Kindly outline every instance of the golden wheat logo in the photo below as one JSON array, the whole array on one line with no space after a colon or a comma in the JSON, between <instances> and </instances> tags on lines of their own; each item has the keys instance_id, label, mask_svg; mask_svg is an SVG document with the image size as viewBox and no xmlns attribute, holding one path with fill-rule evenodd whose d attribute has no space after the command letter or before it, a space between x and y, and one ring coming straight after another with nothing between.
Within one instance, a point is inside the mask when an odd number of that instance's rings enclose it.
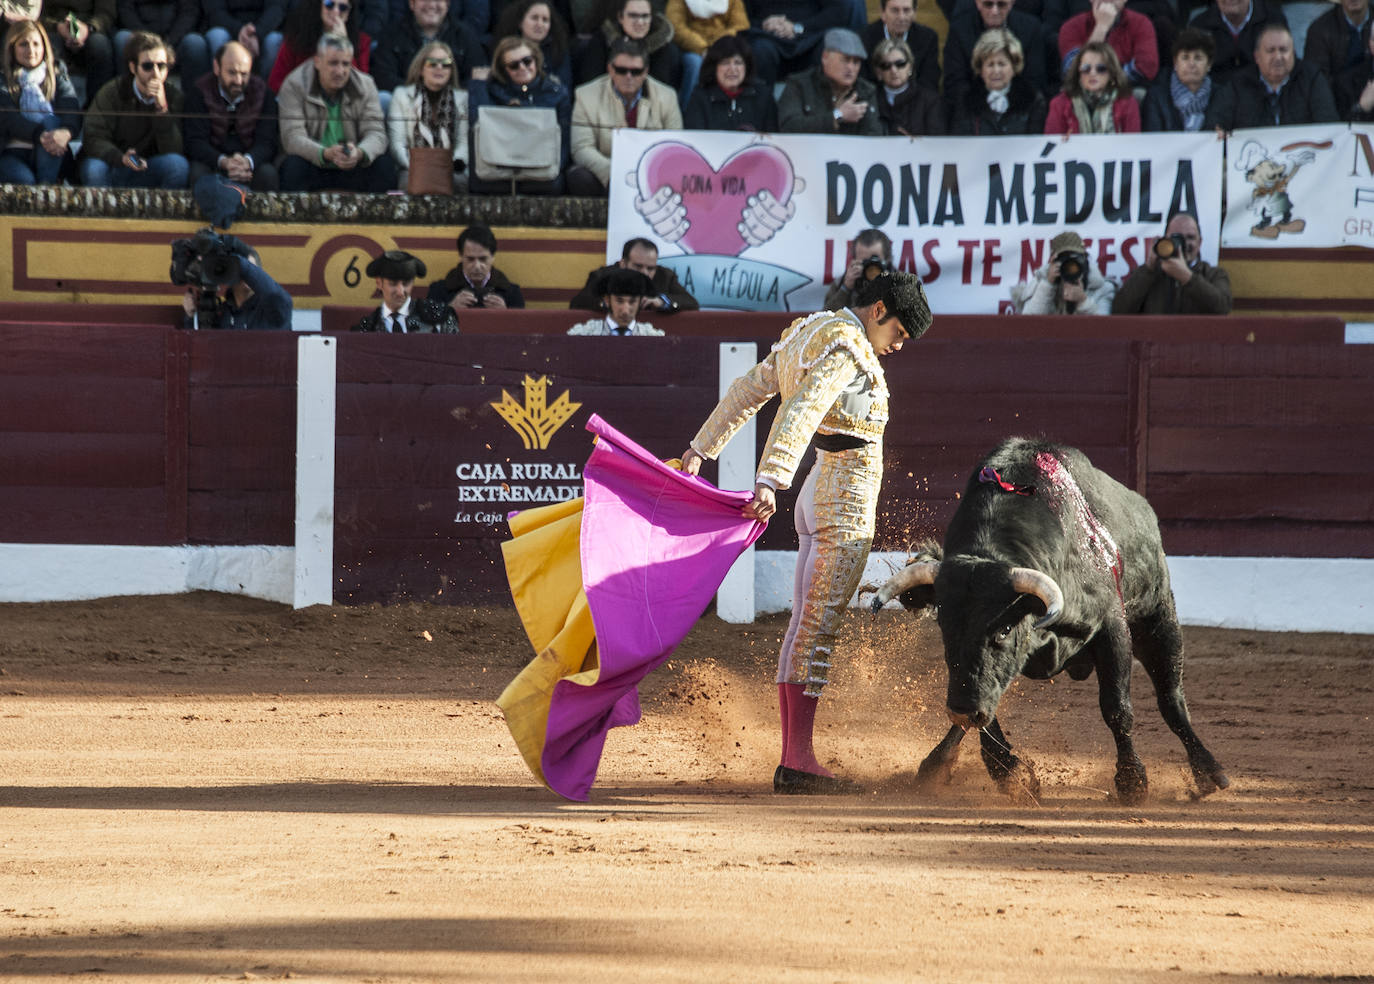
<instances>
[{"instance_id":1,"label":"golden wheat logo","mask_svg":"<svg viewBox=\"0 0 1374 984\"><path fill-rule=\"evenodd\" d=\"M553 434L581 407L580 403L570 402L567 390L551 404L547 404L548 377L542 376L537 379L527 375L524 379L524 405L519 404L508 391L502 390L502 400L490 404L521 437L526 449L546 449Z\"/></svg>"}]
</instances>

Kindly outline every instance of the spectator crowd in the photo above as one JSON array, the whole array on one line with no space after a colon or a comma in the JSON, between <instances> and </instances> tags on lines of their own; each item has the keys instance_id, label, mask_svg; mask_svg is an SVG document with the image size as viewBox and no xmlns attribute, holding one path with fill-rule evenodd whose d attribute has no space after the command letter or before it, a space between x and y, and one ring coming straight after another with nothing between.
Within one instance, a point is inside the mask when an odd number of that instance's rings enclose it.
<instances>
[{"instance_id":1,"label":"spectator crowd","mask_svg":"<svg viewBox=\"0 0 1374 984\"><path fill-rule=\"evenodd\" d=\"M38 0L6 0L0 107L0 182L181 189L212 173L261 191L453 192L606 195L612 134L618 127L905 136L1186 131L1374 119L1374 53L1369 0L1339 0L1310 24L1299 52L1279 0L1214 0L1200 8L1182 0L938 0L949 25L942 48L936 31L916 22L915 0L885 0L872 24L860 0Z\"/></svg>"}]
</instances>

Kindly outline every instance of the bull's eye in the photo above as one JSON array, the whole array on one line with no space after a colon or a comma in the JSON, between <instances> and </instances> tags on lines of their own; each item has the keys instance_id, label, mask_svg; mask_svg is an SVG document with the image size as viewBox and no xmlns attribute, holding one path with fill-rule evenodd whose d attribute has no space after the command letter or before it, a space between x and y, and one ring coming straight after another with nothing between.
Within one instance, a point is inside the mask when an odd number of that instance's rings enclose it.
<instances>
[{"instance_id":1,"label":"bull's eye","mask_svg":"<svg viewBox=\"0 0 1374 984\"><path fill-rule=\"evenodd\" d=\"M1005 642L1010 636L1012 632L1012 626L1004 626L996 632L995 637L998 642Z\"/></svg>"}]
</instances>

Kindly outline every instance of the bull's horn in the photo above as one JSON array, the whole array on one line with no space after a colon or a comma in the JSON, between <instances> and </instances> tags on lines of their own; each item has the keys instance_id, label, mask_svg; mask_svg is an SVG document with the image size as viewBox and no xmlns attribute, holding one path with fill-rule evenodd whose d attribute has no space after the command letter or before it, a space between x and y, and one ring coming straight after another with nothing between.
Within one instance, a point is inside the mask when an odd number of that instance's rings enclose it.
<instances>
[{"instance_id":1,"label":"bull's horn","mask_svg":"<svg viewBox=\"0 0 1374 984\"><path fill-rule=\"evenodd\" d=\"M1036 628L1045 628L1055 623L1062 613L1064 595L1054 579L1040 571L1028 568L1017 567L1010 570L1011 586L1019 593L1031 594L1039 598L1046 606L1046 613L1034 623Z\"/></svg>"},{"instance_id":2,"label":"bull's horn","mask_svg":"<svg viewBox=\"0 0 1374 984\"><path fill-rule=\"evenodd\" d=\"M940 561L922 561L909 564L890 578L878 591L872 604L873 610L877 611L894 597L914 587L933 584L940 567Z\"/></svg>"}]
</instances>

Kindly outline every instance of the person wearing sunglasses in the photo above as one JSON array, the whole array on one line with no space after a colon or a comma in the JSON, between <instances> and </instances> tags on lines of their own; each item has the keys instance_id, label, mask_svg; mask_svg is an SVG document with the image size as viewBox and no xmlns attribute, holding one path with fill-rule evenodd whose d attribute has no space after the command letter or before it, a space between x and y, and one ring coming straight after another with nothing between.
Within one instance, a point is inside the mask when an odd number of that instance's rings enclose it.
<instances>
[{"instance_id":1,"label":"person wearing sunglasses","mask_svg":"<svg viewBox=\"0 0 1374 984\"><path fill-rule=\"evenodd\" d=\"M132 187L178 189L187 187L189 164L184 154L181 118L184 106L183 94L170 76L175 63L170 49L159 36L138 31L131 38L123 52L129 73L105 84L94 97L87 112L79 171L82 183L91 187Z\"/></svg>"},{"instance_id":2,"label":"person wearing sunglasses","mask_svg":"<svg viewBox=\"0 0 1374 984\"><path fill-rule=\"evenodd\" d=\"M963 104L967 92L974 84L972 65L973 49L985 32L999 28L1010 31L1020 43L1024 60L1023 74L1033 89L1048 96L1058 85L1059 74L1056 39L1047 35L1040 21L1030 15L1013 8L1012 0L974 0L959 3L950 20L943 55L943 93L950 109Z\"/></svg>"},{"instance_id":3,"label":"person wearing sunglasses","mask_svg":"<svg viewBox=\"0 0 1374 984\"><path fill-rule=\"evenodd\" d=\"M571 142L572 93L564 81L548 72L541 48L521 36L506 36L498 42L493 53L491 70L487 77L474 76L469 88L469 107L474 124L482 106L504 106L553 109L559 126L561 167L559 175L550 180L519 180L515 187L519 194L551 195L564 193L564 176L569 166ZM469 191L487 194L510 194L511 182L507 180L496 181L479 179L474 175L469 180Z\"/></svg>"},{"instance_id":4,"label":"person wearing sunglasses","mask_svg":"<svg viewBox=\"0 0 1374 984\"><path fill-rule=\"evenodd\" d=\"M370 72L381 92L392 92L405 82L407 72L418 52L428 44L436 41L444 43L453 54L455 80L460 87L465 86L475 69L488 63L477 35L460 19L451 15L449 0L409 0L407 15L393 21L381 34L373 55Z\"/></svg>"},{"instance_id":5,"label":"person wearing sunglasses","mask_svg":"<svg viewBox=\"0 0 1374 984\"><path fill-rule=\"evenodd\" d=\"M1140 133L1141 129L1140 110L1124 70L1111 46L1105 42L1089 42L1083 46L1070 64L1062 92L1050 100L1044 133L1067 135L1080 134Z\"/></svg>"},{"instance_id":6,"label":"person wearing sunglasses","mask_svg":"<svg viewBox=\"0 0 1374 984\"><path fill-rule=\"evenodd\" d=\"M396 167L388 151L386 125L373 79L356 68L352 47L346 36L324 34L319 41L314 59L299 66L284 81L279 99L281 147L285 155L279 170L282 191L312 191L334 190L383 193L396 188Z\"/></svg>"},{"instance_id":7,"label":"person wearing sunglasses","mask_svg":"<svg viewBox=\"0 0 1374 984\"><path fill-rule=\"evenodd\" d=\"M684 86L682 50L674 42L675 34L673 26L662 13L656 13L649 0L614 0L611 13L591 35L575 58L574 73L576 81L581 85L601 75L608 60L611 43L620 39L632 39L643 45L646 52L648 75L677 92Z\"/></svg>"},{"instance_id":8,"label":"person wearing sunglasses","mask_svg":"<svg viewBox=\"0 0 1374 984\"><path fill-rule=\"evenodd\" d=\"M779 130L783 132L874 136L884 134L883 125L878 113L878 95L873 84L859 76L866 54L861 41L856 33L846 28L832 28L824 34L820 64L816 68L798 73L787 80L778 101Z\"/></svg>"},{"instance_id":9,"label":"person wearing sunglasses","mask_svg":"<svg viewBox=\"0 0 1374 984\"><path fill-rule=\"evenodd\" d=\"M575 92L571 129L571 152L573 163L567 174L568 194L605 198L610 177L612 139L615 130L624 127L652 130L682 128L682 119L676 91L648 76L648 51L642 42L629 38L619 38L612 42L604 75L579 87Z\"/></svg>"},{"instance_id":10,"label":"person wearing sunglasses","mask_svg":"<svg viewBox=\"0 0 1374 984\"><path fill-rule=\"evenodd\" d=\"M408 186L412 147L441 148L449 150L452 163L451 186L455 193L466 192L468 177L469 94L460 86L452 50L442 42L435 41L422 46L412 61L404 84L395 89L387 111L390 150L398 170L397 188L405 190Z\"/></svg>"},{"instance_id":11,"label":"person wearing sunglasses","mask_svg":"<svg viewBox=\"0 0 1374 984\"><path fill-rule=\"evenodd\" d=\"M863 70L864 77L876 83L880 82L871 68L873 54L881 40L904 41L914 56L913 80L928 89L938 93L940 84L939 37L935 31L915 21L916 5L915 0L883 0L879 19L868 25L860 36L870 57Z\"/></svg>"},{"instance_id":12,"label":"person wearing sunglasses","mask_svg":"<svg viewBox=\"0 0 1374 984\"><path fill-rule=\"evenodd\" d=\"M888 39L877 43L870 61L879 81L877 100L879 115L888 134L909 136L944 135L947 131L947 121L943 102L938 93L917 82L913 76L914 58L906 42Z\"/></svg>"},{"instance_id":13,"label":"person wearing sunglasses","mask_svg":"<svg viewBox=\"0 0 1374 984\"><path fill-rule=\"evenodd\" d=\"M175 52L180 72L179 80L183 91L187 91L197 78L210 70L211 56L206 38L197 31L201 14L200 3L174 3L163 0L119 0L117 7L116 30L113 37L115 51L122 51L130 36L138 30L161 36Z\"/></svg>"},{"instance_id":14,"label":"person wearing sunglasses","mask_svg":"<svg viewBox=\"0 0 1374 984\"><path fill-rule=\"evenodd\" d=\"M46 0L41 5L41 19L49 38L51 47L74 73L85 75L87 101L118 74L117 63L121 53L114 46L112 35L115 29L116 4L110 0Z\"/></svg>"},{"instance_id":15,"label":"person wearing sunglasses","mask_svg":"<svg viewBox=\"0 0 1374 984\"><path fill-rule=\"evenodd\" d=\"M1028 83L1023 74L1025 60L1020 42L1009 30L998 28L984 33L975 45L971 59L973 79L961 102L955 103L951 124L951 135L966 136L1035 135L1043 133L1047 114L1046 97Z\"/></svg>"},{"instance_id":16,"label":"person wearing sunglasses","mask_svg":"<svg viewBox=\"0 0 1374 984\"><path fill-rule=\"evenodd\" d=\"M282 43L268 78L269 87L276 93L280 92L287 77L301 65L311 60L316 53L321 37L327 34L347 37L353 50L353 63L359 72L369 72L372 39L358 28L358 14L354 5L360 0L300 0L288 12L282 26Z\"/></svg>"}]
</instances>

